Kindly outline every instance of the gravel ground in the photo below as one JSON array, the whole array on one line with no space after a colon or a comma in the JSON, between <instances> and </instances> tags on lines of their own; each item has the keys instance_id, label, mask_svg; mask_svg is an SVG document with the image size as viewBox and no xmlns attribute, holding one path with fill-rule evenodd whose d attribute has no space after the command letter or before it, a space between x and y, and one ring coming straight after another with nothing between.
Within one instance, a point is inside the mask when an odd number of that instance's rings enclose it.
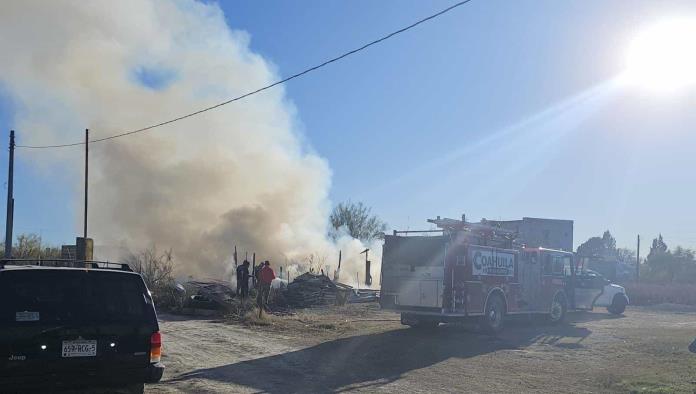
<instances>
[{"instance_id":1,"label":"gravel ground","mask_svg":"<svg viewBox=\"0 0 696 394\"><path fill-rule=\"evenodd\" d=\"M614 317L603 311L569 314L566 325L554 326L529 318L517 318L497 338L482 334L473 327L442 325L434 330L423 331L401 327L396 314L379 311L374 305L356 305L350 307L303 311L294 316L274 317L265 326L246 326L221 320L199 320L161 315L167 370L161 383L145 387L147 393L216 392L312 393L349 391L396 393L466 392L525 393L685 392L696 393L696 355L689 353L687 347L696 335L696 312L671 308L629 308L624 316Z\"/></svg>"}]
</instances>

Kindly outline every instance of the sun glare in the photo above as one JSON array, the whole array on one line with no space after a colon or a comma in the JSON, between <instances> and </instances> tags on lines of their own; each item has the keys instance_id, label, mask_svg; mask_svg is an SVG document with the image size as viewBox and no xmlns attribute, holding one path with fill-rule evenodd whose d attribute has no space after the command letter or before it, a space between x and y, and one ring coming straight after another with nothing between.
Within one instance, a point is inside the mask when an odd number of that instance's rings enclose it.
<instances>
[{"instance_id":1,"label":"sun glare","mask_svg":"<svg viewBox=\"0 0 696 394\"><path fill-rule=\"evenodd\" d=\"M639 33L630 44L627 55L626 77L630 83L653 90L662 91L672 91L689 86L696 85L696 18L682 18L662 21Z\"/></svg>"}]
</instances>

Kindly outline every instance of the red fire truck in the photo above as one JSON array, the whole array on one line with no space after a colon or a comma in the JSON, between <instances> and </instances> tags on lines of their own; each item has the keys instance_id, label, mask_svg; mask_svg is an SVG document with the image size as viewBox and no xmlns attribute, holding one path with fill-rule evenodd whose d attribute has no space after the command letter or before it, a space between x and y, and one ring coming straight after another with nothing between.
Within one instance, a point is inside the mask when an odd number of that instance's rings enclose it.
<instances>
[{"instance_id":1,"label":"red fire truck","mask_svg":"<svg viewBox=\"0 0 696 394\"><path fill-rule=\"evenodd\" d=\"M519 314L545 314L553 322L561 322L569 309L592 309L594 302L605 292L606 282L578 280L572 252L538 248L528 248L514 243L515 232L484 224L469 223L464 220L438 219L428 221L437 224L440 230L395 232L385 237L381 277L381 308L400 312L402 324L413 326L435 326L440 323L475 317L481 319L484 326L494 333L502 329L506 315ZM419 233L436 233L427 236Z\"/></svg>"}]
</instances>

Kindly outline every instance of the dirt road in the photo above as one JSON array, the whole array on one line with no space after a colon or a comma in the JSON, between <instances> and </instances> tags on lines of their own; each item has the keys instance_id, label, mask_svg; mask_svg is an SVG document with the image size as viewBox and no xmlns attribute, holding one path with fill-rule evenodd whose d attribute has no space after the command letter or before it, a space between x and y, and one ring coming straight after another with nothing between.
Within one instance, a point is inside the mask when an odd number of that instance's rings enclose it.
<instances>
[{"instance_id":1,"label":"dirt road","mask_svg":"<svg viewBox=\"0 0 696 394\"><path fill-rule=\"evenodd\" d=\"M401 327L397 315L378 311L372 307L359 306L341 310L307 312L293 317L277 318L269 326L249 328L220 321L176 319L170 316L162 316L167 369L163 383L146 387L149 393L187 392L244 392L299 393L347 391L397 393L466 392L574 392L696 392L696 355L689 353L687 347L696 334L696 313L631 307L623 317L613 317L604 312L571 314L566 325L552 326L526 319L514 320L498 338L488 336L466 327L444 325L433 331L421 331Z\"/></svg>"}]
</instances>

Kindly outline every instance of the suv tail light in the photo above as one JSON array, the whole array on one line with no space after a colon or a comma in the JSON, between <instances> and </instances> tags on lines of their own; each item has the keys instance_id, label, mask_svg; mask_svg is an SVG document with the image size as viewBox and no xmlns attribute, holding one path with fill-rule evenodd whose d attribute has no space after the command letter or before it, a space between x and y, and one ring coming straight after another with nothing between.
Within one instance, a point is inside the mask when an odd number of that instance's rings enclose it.
<instances>
[{"instance_id":1,"label":"suv tail light","mask_svg":"<svg viewBox=\"0 0 696 394\"><path fill-rule=\"evenodd\" d=\"M154 332L151 336L151 340L150 361L151 363L155 363L160 362L161 358L162 350L162 340L160 332Z\"/></svg>"}]
</instances>

